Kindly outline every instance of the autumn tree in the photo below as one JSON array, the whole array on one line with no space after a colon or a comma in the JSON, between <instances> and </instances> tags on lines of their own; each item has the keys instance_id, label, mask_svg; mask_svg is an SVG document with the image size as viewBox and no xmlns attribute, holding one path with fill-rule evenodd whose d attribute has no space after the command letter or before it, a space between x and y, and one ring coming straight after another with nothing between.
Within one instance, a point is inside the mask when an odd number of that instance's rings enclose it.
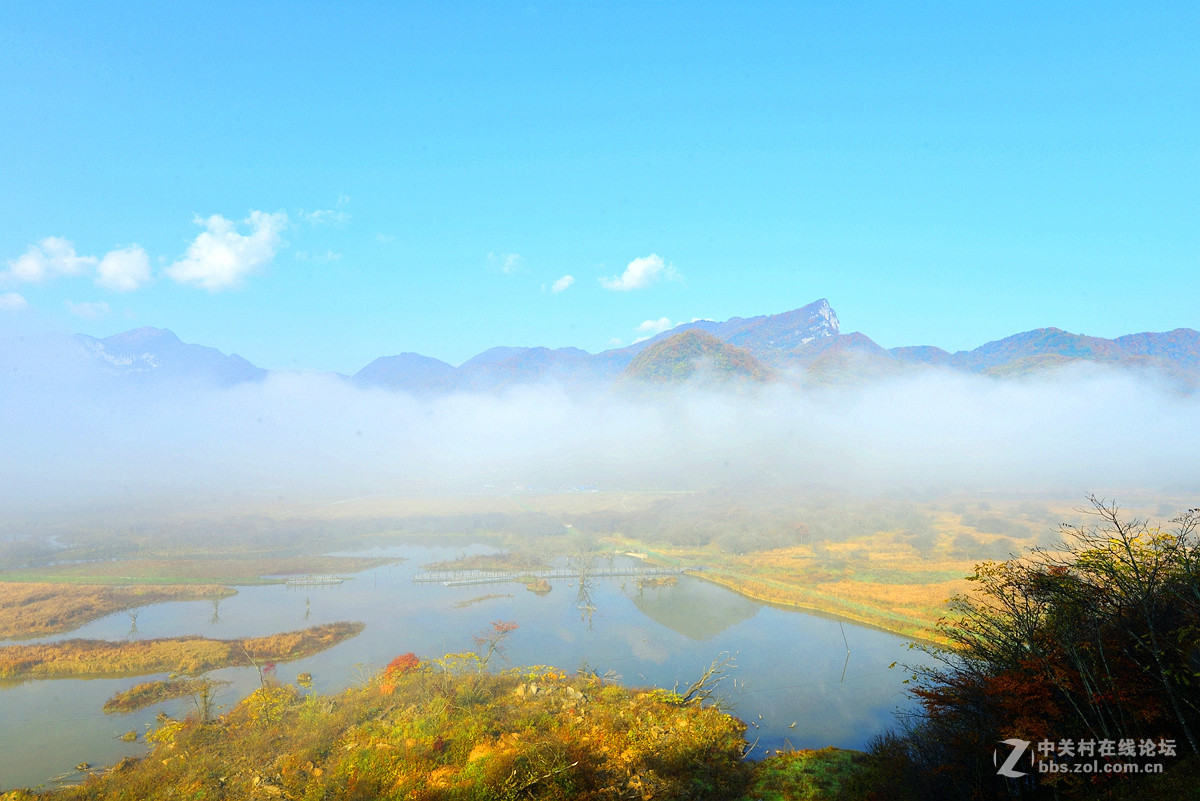
<instances>
[{"instance_id":1,"label":"autumn tree","mask_svg":"<svg viewBox=\"0 0 1200 801\"><path fill-rule=\"evenodd\" d=\"M1033 742L1070 738L1102 740L1177 741L1181 753L1199 754L1200 715L1200 510L1187 510L1166 529L1124 516L1117 505L1089 496L1089 524L1061 526L1062 542L1054 549L1035 549L1024 558L980 564L971 578L977 591L951 600L952 615L939 624L950 648L927 648L932 663L914 669L913 695L921 705L903 733L880 742L877 750L915 762L916 773L940 784L939 792L978 797L1039 796L1054 782L1064 794L1082 793L1102 776L1083 780L1059 777L1044 782L1035 775L1018 782L997 777L992 755L996 742L1013 737Z\"/></svg>"}]
</instances>

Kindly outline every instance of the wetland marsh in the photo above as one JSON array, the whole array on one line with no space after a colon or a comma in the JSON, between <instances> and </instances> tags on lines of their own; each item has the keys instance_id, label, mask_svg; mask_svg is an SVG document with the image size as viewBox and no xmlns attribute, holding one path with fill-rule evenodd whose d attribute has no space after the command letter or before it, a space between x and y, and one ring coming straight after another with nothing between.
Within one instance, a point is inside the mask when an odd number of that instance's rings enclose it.
<instances>
[{"instance_id":1,"label":"wetland marsh","mask_svg":"<svg viewBox=\"0 0 1200 801\"><path fill-rule=\"evenodd\" d=\"M472 637L499 619L519 625L506 640L504 658L513 664L540 664L619 675L622 685L666 687L688 684L723 651L736 655L737 668L723 687L733 713L746 721L758 754L789 747L859 747L891 723L893 710L906 702L901 691L902 671L887 666L912 656L902 638L882 631L759 603L689 575L661 585L618 578L551 579L550 593L530 593L522 583L456 586L412 582L423 565L491 551L488 546L401 545L354 553L384 561L338 585L290 587L278 584L239 587L238 594L220 599L154 603L139 610L134 621L127 612L112 613L67 633L20 642L25 645L83 638L126 642L189 635L223 639L256 637L347 620L365 623L362 633L332 648L273 668L281 681L293 683L301 673L311 673L313 692L331 693L368 678L403 651L430 657L472 649ZM129 731L146 732L161 712L178 717L196 709L196 698L186 697L158 703L128 714L106 715L101 710L107 698L165 674L135 677L28 681L0 686L0 739L9 745L0 755L0 788L39 785L61 776L74 777L81 761L102 766L144 752L144 744L120 739ZM219 707L230 707L261 683L255 668L229 667L207 673L216 681L229 681L214 700ZM580 568L577 560L559 557L551 563L564 571ZM633 566L636 560L614 555L611 563Z\"/></svg>"}]
</instances>

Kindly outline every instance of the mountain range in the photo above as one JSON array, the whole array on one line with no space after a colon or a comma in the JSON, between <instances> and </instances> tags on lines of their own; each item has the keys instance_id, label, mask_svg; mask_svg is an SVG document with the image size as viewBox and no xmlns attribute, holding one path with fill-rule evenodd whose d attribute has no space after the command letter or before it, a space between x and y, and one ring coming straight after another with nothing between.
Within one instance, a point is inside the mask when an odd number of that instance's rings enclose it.
<instances>
[{"instance_id":1,"label":"mountain range","mask_svg":"<svg viewBox=\"0 0 1200 801\"><path fill-rule=\"evenodd\" d=\"M424 396L458 392L492 391L516 385L551 381L567 385L679 383L705 377L728 381L791 381L801 383L851 383L923 369L938 369L1003 377L1019 376L1076 362L1091 362L1158 373L1184 392L1200 387L1200 333L1188 328L1162 333L1136 333L1110 340L1075 334L1055 328L1035 329L954 354L930 345L884 349L861 332L841 333L835 311L823 299L789 312L723 321L696 320L629 346L593 354L577 348L494 347L457 366L412 352L380 357L351 376L340 377L360 387L399 391ZM192 384L225 387L265 378L269 371L210 347L184 343L167 329L141 328L101 339L80 335L55 341L0 340L0 373L11 378L72 384L96 381L166 385Z\"/></svg>"}]
</instances>

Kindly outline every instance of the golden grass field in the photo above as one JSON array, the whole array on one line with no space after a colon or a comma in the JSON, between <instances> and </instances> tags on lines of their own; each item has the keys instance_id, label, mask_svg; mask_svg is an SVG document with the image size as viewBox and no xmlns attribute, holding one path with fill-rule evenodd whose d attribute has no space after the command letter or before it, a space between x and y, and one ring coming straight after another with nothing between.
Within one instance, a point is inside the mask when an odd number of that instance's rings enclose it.
<instances>
[{"instance_id":1,"label":"golden grass field","mask_svg":"<svg viewBox=\"0 0 1200 801\"><path fill-rule=\"evenodd\" d=\"M944 560L913 564L915 560L896 560L882 552L866 557L872 567L901 572L888 584L857 571L830 571L814 558L809 547L803 546L739 555L717 554L682 548L666 549L649 547L644 543L626 540L622 542L647 555L648 561L674 566L695 566L704 568L691 573L754 599L776 605L817 611L880 628L920 640L936 643L939 639L933 626L946 612L946 602L954 595L970 591L971 584L963 578L949 578L969 575L974 564L968 561Z\"/></svg>"},{"instance_id":2,"label":"golden grass field","mask_svg":"<svg viewBox=\"0 0 1200 801\"><path fill-rule=\"evenodd\" d=\"M506 550L504 568L534 567L550 556L592 551L638 552L661 564L703 567L696 575L765 602L823 612L923 640L937 641L936 623L947 611L947 600L972 588L968 578L978 563L1051 543L1060 521L1078 521L1083 500L1050 496L947 497L924 501L857 498L784 489L744 492L535 492L423 497L370 497L320 505L257 510L258 534L234 518L212 523L184 517L161 521L154 550L143 539L114 558L94 559L0 572L0 635L12 638L66 631L94 617L156 601L200 597L225 591L210 586L177 587L183 595L170 596L170 585L252 584L277 581L279 575L353 573L387 562L383 559L320 555L320 549L350 552L410 539L447 544L485 542ZM1188 499L1152 495L1131 499L1130 513L1164 521ZM705 531L707 543L677 544L694 531ZM495 556L444 565L485 567ZM308 537L298 541L291 526Z\"/></svg>"},{"instance_id":3,"label":"golden grass field","mask_svg":"<svg viewBox=\"0 0 1200 801\"><path fill-rule=\"evenodd\" d=\"M92 620L112 613L166 601L215 600L233 595L236 591L227 587L206 584L153 586L113 586L38 582L28 583L0 582L0 638L8 639L44 636L72 630Z\"/></svg>"},{"instance_id":4,"label":"golden grass field","mask_svg":"<svg viewBox=\"0 0 1200 801\"><path fill-rule=\"evenodd\" d=\"M13 645L0 648L0 679L16 680L35 679L131 676L164 673L193 675L228 666L250 666L257 663L288 661L320 652L360 633L364 627L361 623L339 622L264 637L227 640L209 639L196 636L117 642L80 639L41 644Z\"/></svg>"},{"instance_id":5,"label":"golden grass field","mask_svg":"<svg viewBox=\"0 0 1200 801\"><path fill-rule=\"evenodd\" d=\"M627 535L610 538L618 550L645 555L649 561L671 566L703 568L692 574L763 602L835 615L936 645L943 642L935 624L949 612L948 602L953 596L971 593L973 585L967 579L986 556L965 555L960 544L964 537L995 559L1005 559L1010 551L1019 555L1054 540L1056 526L1050 521L1078 519L1077 509L1065 503L1049 504L1036 514L1022 513L999 501L981 505L990 518L1011 521L1004 535L982 532L972 524L979 515L978 509L929 504L928 513L933 521L927 547L919 550L901 530L875 530L837 542L818 542L735 554L715 547L673 547Z\"/></svg>"},{"instance_id":6,"label":"golden grass field","mask_svg":"<svg viewBox=\"0 0 1200 801\"><path fill-rule=\"evenodd\" d=\"M98 561L55 565L0 573L0 583L18 581L52 582L56 584L243 584L279 583L283 579L266 577L315 574L352 573L389 563L387 559L323 556L257 556L223 555L214 557L168 556Z\"/></svg>"}]
</instances>

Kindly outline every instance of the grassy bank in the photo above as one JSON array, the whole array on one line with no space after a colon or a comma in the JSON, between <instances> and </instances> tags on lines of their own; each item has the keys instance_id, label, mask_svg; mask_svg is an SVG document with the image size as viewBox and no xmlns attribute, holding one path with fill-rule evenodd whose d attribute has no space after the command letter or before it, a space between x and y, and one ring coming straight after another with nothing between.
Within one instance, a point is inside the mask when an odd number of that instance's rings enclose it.
<instances>
[{"instance_id":1,"label":"grassy bank","mask_svg":"<svg viewBox=\"0 0 1200 801\"><path fill-rule=\"evenodd\" d=\"M756 801L823 801L869 797L865 772L866 755L861 752L830 747L817 750L802 750L778 754L755 765L752 783L746 798Z\"/></svg>"},{"instance_id":2,"label":"grassy bank","mask_svg":"<svg viewBox=\"0 0 1200 801\"><path fill-rule=\"evenodd\" d=\"M935 642L939 639L933 626L945 612L948 598L971 589L964 577L972 572L973 564L968 560L922 559L882 539L857 553L855 559L831 559L808 545L739 554L727 553L714 548L672 548L622 537L615 542L620 549L643 554L649 562L675 567L699 567L692 574L762 602L826 613L924 641Z\"/></svg>"},{"instance_id":3,"label":"grassy bank","mask_svg":"<svg viewBox=\"0 0 1200 801\"><path fill-rule=\"evenodd\" d=\"M392 563L393 559L323 556L181 556L133 558L36 567L0 573L0 582L39 582L61 584L121 585L222 584L245 585L279 583L285 580L282 576L353 573Z\"/></svg>"},{"instance_id":4,"label":"grassy bank","mask_svg":"<svg viewBox=\"0 0 1200 801\"><path fill-rule=\"evenodd\" d=\"M90 621L112 613L167 601L216 600L233 595L236 591L227 587L205 584L182 586L112 586L88 584L68 584L41 582L0 582L0 639L11 639L46 636L72 630Z\"/></svg>"},{"instance_id":5,"label":"grassy bank","mask_svg":"<svg viewBox=\"0 0 1200 801\"><path fill-rule=\"evenodd\" d=\"M105 702L102 710L107 714L122 714L132 712L163 701L202 693L220 683L206 678L172 678L166 680L141 683L127 690L118 693Z\"/></svg>"},{"instance_id":6,"label":"grassy bank","mask_svg":"<svg viewBox=\"0 0 1200 801\"><path fill-rule=\"evenodd\" d=\"M88 777L81 786L42 793L9 792L5 799L229 798L382 799L738 799L746 790L754 768L744 760L744 724L716 710L682 702L661 691L633 691L592 678L568 677L551 667L524 668L496 674L479 671L476 660L448 659L432 665L410 656L370 681L334 696L306 695L295 687L267 685L217 720L168 721L149 737L153 753Z\"/></svg>"},{"instance_id":7,"label":"grassy bank","mask_svg":"<svg viewBox=\"0 0 1200 801\"><path fill-rule=\"evenodd\" d=\"M294 660L322 651L360 633L364 627L361 623L341 622L263 637L229 640L209 639L195 636L122 642L78 639L46 644L16 645L0 648L0 679L10 680L133 676L167 672L194 675L218 668Z\"/></svg>"}]
</instances>

